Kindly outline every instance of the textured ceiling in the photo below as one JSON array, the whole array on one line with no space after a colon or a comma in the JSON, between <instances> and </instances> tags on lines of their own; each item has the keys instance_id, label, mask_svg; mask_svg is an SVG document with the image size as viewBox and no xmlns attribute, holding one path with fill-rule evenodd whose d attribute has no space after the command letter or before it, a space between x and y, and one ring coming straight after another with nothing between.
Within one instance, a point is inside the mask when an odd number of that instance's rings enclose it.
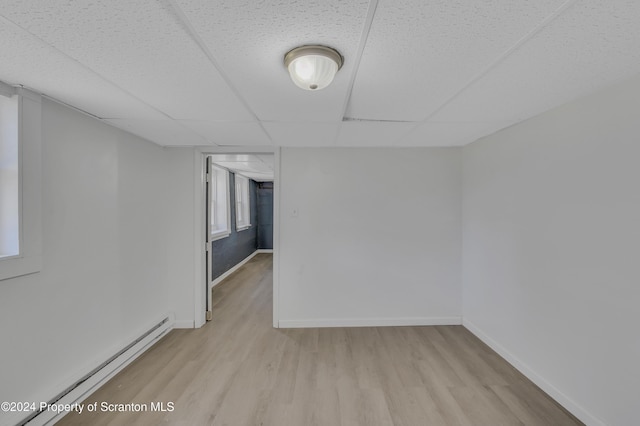
<instances>
[{"instance_id":1,"label":"textured ceiling","mask_svg":"<svg viewBox=\"0 0 640 426\"><path fill-rule=\"evenodd\" d=\"M247 0L111 0L83 2L67 0L0 0L0 81L27 87L92 114L106 122L165 146L459 146L640 72L640 3L636 0L432 0L316 0L251 1ZM344 55L345 63L331 86L319 92L302 91L292 84L282 63L283 54L295 46L316 43L335 47Z\"/></svg>"},{"instance_id":2,"label":"textured ceiling","mask_svg":"<svg viewBox=\"0 0 640 426\"><path fill-rule=\"evenodd\" d=\"M211 156L213 163L234 172L259 182L270 181L274 180L275 159L273 155L265 154L215 154Z\"/></svg>"}]
</instances>

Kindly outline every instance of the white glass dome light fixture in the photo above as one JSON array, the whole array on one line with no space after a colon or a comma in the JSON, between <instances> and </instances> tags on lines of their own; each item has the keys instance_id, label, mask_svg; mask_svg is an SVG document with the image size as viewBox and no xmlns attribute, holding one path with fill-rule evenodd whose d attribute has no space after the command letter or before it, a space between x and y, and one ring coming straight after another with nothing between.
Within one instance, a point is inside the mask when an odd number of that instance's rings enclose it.
<instances>
[{"instance_id":1,"label":"white glass dome light fixture","mask_svg":"<svg viewBox=\"0 0 640 426\"><path fill-rule=\"evenodd\" d=\"M300 88L313 91L322 89L328 86L333 80L336 73L343 66L343 58L337 50L329 47L318 45L305 45L293 49L286 54L284 58L284 64L287 68L293 82Z\"/></svg>"}]
</instances>

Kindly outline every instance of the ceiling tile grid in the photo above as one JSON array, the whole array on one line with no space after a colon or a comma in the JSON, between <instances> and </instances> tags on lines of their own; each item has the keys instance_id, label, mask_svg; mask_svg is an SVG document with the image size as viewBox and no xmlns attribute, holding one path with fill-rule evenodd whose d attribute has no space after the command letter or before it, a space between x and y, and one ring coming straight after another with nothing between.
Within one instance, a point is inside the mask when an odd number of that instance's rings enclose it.
<instances>
[{"instance_id":1,"label":"ceiling tile grid","mask_svg":"<svg viewBox=\"0 0 640 426\"><path fill-rule=\"evenodd\" d=\"M26 86L162 145L229 146L460 146L640 72L640 2L633 0L491 0L472 2L464 0L325 0L281 0L274 2L239 0L120 0L81 2L65 0L4 0L0 12L0 81ZM330 87L317 92L299 90L290 80L282 56L294 46L315 43L330 45L345 55L345 64Z\"/></svg>"},{"instance_id":2,"label":"ceiling tile grid","mask_svg":"<svg viewBox=\"0 0 640 426\"><path fill-rule=\"evenodd\" d=\"M268 146L273 144L268 135L263 129L260 123L256 122L216 122L192 120L179 120L181 124L199 134L210 142L220 146Z\"/></svg>"},{"instance_id":3,"label":"ceiling tile grid","mask_svg":"<svg viewBox=\"0 0 640 426\"><path fill-rule=\"evenodd\" d=\"M258 154L255 156L270 167L270 169L275 170L275 156L271 154Z\"/></svg>"},{"instance_id":4,"label":"ceiling tile grid","mask_svg":"<svg viewBox=\"0 0 640 426\"><path fill-rule=\"evenodd\" d=\"M490 65L562 5L565 0L506 0L484 1L452 0L427 1L419 0L380 0L360 65L347 113L348 117L366 119L421 121L426 118L449 98Z\"/></svg>"},{"instance_id":5,"label":"ceiling tile grid","mask_svg":"<svg viewBox=\"0 0 640 426\"><path fill-rule=\"evenodd\" d=\"M640 3L636 0L582 0L574 4L482 78L468 88L434 116L432 120L493 121L521 121L601 88L618 80L630 77L640 72Z\"/></svg>"},{"instance_id":6,"label":"ceiling tile grid","mask_svg":"<svg viewBox=\"0 0 640 426\"><path fill-rule=\"evenodd\" d=\"M233 120L238 121L255 119L230 89L206 56L193 41L170 6L151 0L111 0L107 2L77 2L54 0L44 2L36 0L8 0L3 2L1 14L23 28L136 96L174 119Z\"/></svg>"},{"instance_id":7,"label":"ceiling tile grid","mask_svg":"<svg viewBox=\"0 0 640 426\"><path fill-rule=\"evenodd\" d=\"M347 121L342 123L336 141L336 146L355 147L378 146L397 146L399 141L416 127L415 123L382 122L354 121Z\"/></svg>"},{"instance_id":8,"label":"ceiling tile grid","mask_svg":"<svg viewBox=\"0 0 640 426\"><path fill-rule=\"evenodd\" d=\"M274 178L274 155L259 154L212 154L211 157L213 163L232 171L243 175L257 181L272 181Z\"/></svg>"},{"instance_id":9,"label":"ceiling tile grid","mask_svg":"<svg viewBox=\"0 0 640 426\"><path fill-rule=\"evenodd\" d=\"M396 143L402 147L439 147L462 146L514 124L513 122L425 122L419 124L409 133Z\"/></svg>"},{"instance_id":10,"label":"ceiling tile grid","mask_svg":"<svg viewBox=\"0 0 640 426\"><path fill-rule=\"evenodd\" d=\"M69 57L3 18L0 18L0 55L2 59L0 69L0 80L10 84L24 86L99 117L129 118L138 119L158 119L165 118L162 114L124 91L117 86L106 81L98 75Z\"/></svg>"},{"instance_id":11,"label":"ceiling tile grid","mask_svg":"<svg viewBox=\"0 0 640 426\"><path fill-rule=\"evenodd\" d=\"M334 146L341 123L325 122L320 123L312 122L264 122L263 124L275 145L279 146L294 147L313 147Z\"/></svg>"},{"instance_id":12,"label":"ceiling tile grid","mask_svg":"<svg viewBox=\"0 0 640 426\"><path fill-rule=\"evenodd\" d=\"M120 119L106 119L102 121L133 134L163 146L211 146L213 145L196 133L185 127L176 121L167 119L163 120L142 120Z\"/></svg>"},{"instance_id":13,"label":"ceiling tile grid","mask_svg":"<svg viewBox=\"0 0 640 426\"><path fill-rule=\"evenodd\" d=\"M228 0L174 0L205 42L233 84L251 106L258 118L265 121L338 121L342 119L344 103L348 94L350 74L354 72L354 60L361 38L369 6L369 0L355 0L346 2L341 0L312 1L290 0L267 2ZM292 84L283 62L284 54L293 48L305 44L323 44L337 49L345 58L344 66L338 73L332 85L322 91L314 92L300 90Z\"/></svg>"}]
</instances>

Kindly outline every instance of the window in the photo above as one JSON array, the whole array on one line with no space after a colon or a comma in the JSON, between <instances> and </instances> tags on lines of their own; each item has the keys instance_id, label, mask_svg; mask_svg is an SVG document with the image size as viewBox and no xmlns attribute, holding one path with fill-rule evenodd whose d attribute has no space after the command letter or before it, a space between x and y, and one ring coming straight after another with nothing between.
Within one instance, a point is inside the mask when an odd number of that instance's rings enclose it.
<instances>
[{"instance_id":1,"label":"window","mask_svg":"<svg viewBox=\"0 0 640 426\"><path fill-rule=\"evenodd\" d=\"M210 175L210 226L211 240L213 240L226 237L230 235L229 193L228 176L228 171L212 165Z\"/></svg>"},{"instance_id":2,"label":"window","mask_svg":"<svg viewBox=\"0 0 640 426\"><path fill-rule=\"evenodd\" d=\"M20 255L20 235L19 181L18 108L18 96L0 96L0 259Z\"/></svg>"},{"instance_id":3,"label":"window","mask_svg":"<svg viewBox=\"0 0 640 426\"><path fill-rule=\"evenodd\" d=\"M25 89L12 87L0 82L0 280L7 279L36 272L41 269L42 259L42 229L41 206L42 179L41 160L41 97Z\"/></svg>"},{"instance_id":4,"label":"window","mask_svg":"<svg viewBox=\"0 0 640 426\"><path fill-rule=\"evenodd\" d=\"M249 190L249 180L245 177L237 174L235 175L236 219L236 224L237 232L248 228L251 226L250 219Z\"/></svg>"}]
</instances>

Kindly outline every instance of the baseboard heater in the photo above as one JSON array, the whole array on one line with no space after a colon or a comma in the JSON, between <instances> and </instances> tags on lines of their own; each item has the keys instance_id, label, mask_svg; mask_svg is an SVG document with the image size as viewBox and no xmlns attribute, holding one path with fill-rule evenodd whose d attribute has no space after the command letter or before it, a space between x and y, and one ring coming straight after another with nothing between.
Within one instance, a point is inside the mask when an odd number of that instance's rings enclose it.
<instances>
[{"instance_id":1,"label":"baseboard heater","mask_svg":"<svg viewBox=\"0 0 640 426\"><path fill-rule=\"evenodd\" d=\"M171 330L172 321L166 317L129 344L54 397L48 401L48 404L54 404L79 402L89 396L103 384L138 357L149 347ZM42 409L32 413L15 426L32 426L53 424L52 423L68 413L55 414Z\"/></svg>"}]
</instances>

